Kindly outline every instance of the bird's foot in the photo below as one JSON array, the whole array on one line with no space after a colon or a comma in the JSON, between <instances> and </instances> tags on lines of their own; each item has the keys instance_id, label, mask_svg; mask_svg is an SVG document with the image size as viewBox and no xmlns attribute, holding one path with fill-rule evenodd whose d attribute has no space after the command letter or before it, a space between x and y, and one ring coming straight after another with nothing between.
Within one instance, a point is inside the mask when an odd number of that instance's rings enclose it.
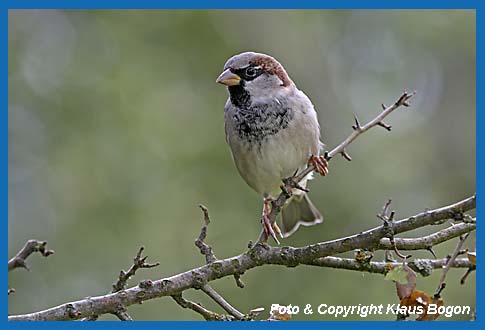
<instances>
[{"instance_id":1,"label":"bird's foot","mask_svg":"<svg viewBox=\"0 0 485 330\"><path fill-rule=\"evenodd\" d=\"M314 156L312 155L309 160L309 164L313 165L315 169L316 172L323 176L327 175L329 173L328 166L328 162L325 156Z\"/></svg>"},{"instance_id":2,"label":"bird's foot","mask_svg":"<svg viewBox=\"0 0 485 330\"><path fill-rule=\"evenodd\" d=\"M275 232L279 234L281 237L281 231L275 222L273 224L270 218L271 208L272 199L269 197L265 197L261 221L266 237L272 237L278 245L280 243L276 236Z\"/></svg>"}]
</instances>

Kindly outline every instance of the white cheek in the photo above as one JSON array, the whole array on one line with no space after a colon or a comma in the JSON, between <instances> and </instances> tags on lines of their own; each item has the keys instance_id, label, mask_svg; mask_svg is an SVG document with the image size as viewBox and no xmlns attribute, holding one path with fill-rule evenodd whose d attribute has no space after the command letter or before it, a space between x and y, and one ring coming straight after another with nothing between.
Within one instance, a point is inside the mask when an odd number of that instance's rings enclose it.
<instances>
[{"instance_id":1,"label":"white cheek","mask_svg":"<svg viewBox=\"0 0 485 330\"><path fill-rule=\"evenodd\" d=\"M253 102L261 101L261 99L275 98L281 94L281 87L283 83L277 76L272 76L268 77L262 76L258 80L258 78L246 84L246 89L250 94Z\"/></svg>"}]
</instances>

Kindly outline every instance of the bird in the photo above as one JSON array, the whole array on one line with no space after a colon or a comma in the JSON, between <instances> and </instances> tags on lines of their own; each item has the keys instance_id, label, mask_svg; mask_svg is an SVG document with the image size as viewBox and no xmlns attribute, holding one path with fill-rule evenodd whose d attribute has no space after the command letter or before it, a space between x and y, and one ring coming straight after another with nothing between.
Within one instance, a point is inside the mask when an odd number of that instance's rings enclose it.
<instances>
[{"instance_id":1,"label":"bird","mask_svg":"<svg viewBox=\"0 0 485 330\"><path fill-rule=\"evenodd\" d=\"M323 217L308 197L306 187L307 181L313 178L313 173L309 173L298 185L300 189L295 189L281 210L281 229L277 224L270 221L271 203L279 194L284 179L290 178L311 164L320 175L328 175L328 163L323 154L324 146L320 139L320 127L314 107L309 98L297 87L281 64L272 56L255 52L244 52L228 58L216 82L226 86L229 94L224 110L224 124L226 141L229 146L233 160L239 173L246 183L263 198L263 208L261 222L266 238L271 237L279 244L275 231L282 238L290 237L301 225L308 226L323 223Z\"/></svg>"}]
</instances>

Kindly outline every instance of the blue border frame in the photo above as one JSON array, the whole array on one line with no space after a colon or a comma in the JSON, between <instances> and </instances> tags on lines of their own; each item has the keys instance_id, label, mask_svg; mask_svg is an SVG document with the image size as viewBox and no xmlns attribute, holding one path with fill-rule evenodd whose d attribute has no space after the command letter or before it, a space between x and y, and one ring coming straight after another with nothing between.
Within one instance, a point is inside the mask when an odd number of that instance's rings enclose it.
<instances>
[{"instance_id":1,"label":"blue border frame","mask_svg":"<svg viewBox=\"0 0 485 330\"><path fill-rule=\"evenodd\" d=\"M365 1L359 0L327 0L323 3L316 0L302 0L298 1L292 0L204 0L200 1L194 0L167 1L133 0L72 0L68 1L64 0L7 0L4 6L11 9L51 9L55 8L74 9L110 9L114 8L125 9L173 8L184 9L271 9L279 8L280 9L432 9L476 9L480 0L409 0L410 1L396 0L392 1L376 0Z\"/></svg>"},{"instance_id":2,"label":"blue border frame","mask_svg":"<svg viewBox=\"0 0 485 330\"><path fill-rule=\"evenodd\" d=\"M476 65L477 73L476 77L477 96L483 92L483 67L478 60L483 54L483 43L478 36L484 36L481 18L480 0L397 0L393 1L329 0L321 3L316 0L302 0L298 1L280 0L266 0L262 1L250 0L183 0L170 2L143 0L96 0L46 0L42 1L28 0L8 0L0 2L2 26L1 42L6 46L2 52L2 61L1 72L3 77L1 90L4 107L2 114L4 136L0 142L3 162L1 170L6 173L2 201L3 227L8 234L8 78L8 9L52 9L56 8L71 9L147 9L151 8L180 9L335 9L475 9L477 24L476 57L477 61ZM157 327L171 328L175 327L190 328L195 327L199 329L216 328L225 329L229 324L225 322L167 321L161 323L153 321L129 322L125 323L121 322L37 322L33 323L17 322L8 322L6 317L8 313L8 298L5 294L1 304L4 317L0 322L2 329L20 329L34 327L44 329L71 327L98 327L116 329L123 327L145 329ZM353 328L374 329L378 327L389 327L390 323L383 321L337 321L322 323L318 321L302 321L298 322L231 322L230 326L240 328L256 327L261 328L279 328L283 329L301 327L309 329L315 329L327 326L338 328ZM448 328L460 328L465 327L476 328L485 326L482 318L478 316L476 322L442 322L424 323L394 322L392 327L401 328L407 328L411 326L417 328L431 327ZM477 170L483 164L483 154L479 152L484 133L478 129L478 123L483 123L483 110L479 111L483 102L477 97L477 122L476 126L477 146ZM477 197L480 204L481 183L481 174L477 171ZM482 285L477 280L477 312L480 316L478 297L481 297ZM1 274L2 282L8 286L8 277L6 272ZM6 257L8 261L8 237L4 244ZM477 216L481 217L481 208L477 206ZM477 229L480 235L480 224ZM479 239L476 244L482 245ZM482 249L477 245L477 251ZM477 270L477 275L482 273Z\"/></svg>"}]
</instances>

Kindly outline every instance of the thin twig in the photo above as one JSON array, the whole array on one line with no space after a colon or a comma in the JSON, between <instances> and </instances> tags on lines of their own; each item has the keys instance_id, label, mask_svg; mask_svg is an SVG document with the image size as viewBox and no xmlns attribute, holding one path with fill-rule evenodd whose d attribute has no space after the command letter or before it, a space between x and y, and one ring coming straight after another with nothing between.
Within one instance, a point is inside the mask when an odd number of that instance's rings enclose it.
<instances>
[{"instance_id":1,"label":"thin twig","mask_svg":"<svg viewBox=\"0 0 485 330\"><path fill-rule=\"evenodd\" d=\"M240 288L244 288L245 286L244 282L241 279L241 274L237 273L235 275L234 273L234 278L236 282L236 285Z\"/></svg>"},{"instance_id":2,"label":"thin twig","mask_svg":"<svg viewBox=\"0 0 485 330\"><path fill-rule=\"evenodd\" d=\"M204 292L210 297L218 304L227 312L238 320L243 318L244 314L239 311L230 304L218 293L210 286L207 284L202 287L202 291Z\"/></svg>"},{"instance_id":3,"label":"thin twig","mask_svg":"<svg viewBox=\"0 0 485 330\"><path fill-rule=\"evenodd\" d=\"M42 256L47 257L54 253L54 251L46 248L47 242L43 241L33 240L28 240L19 252L12 258L8 262L8 272L16 268L24 268L30 270L26 262L26 260L31 254L35 252L39 252Z\"/></svg>"},{"instance_id":4,"label":"thin twig","mask_svg":"<svg viewBox=\"0 0 485 330\"><path fill-rule=\"evenodd\" d=\"M308 265L356 271L360 271L372 273L385 274L393 267L402 266L402 262L379 262L371 261L364 263L358 261L354 259L329 256L327 257L319 258L306 263ZM444 258L442 259L418 259L417 261L408 263L409 266L422 275L430 276L431 272L424 272L417 268L416 264L425 265L431 270L436 269L440 269L447 264L448 258ZM456 259L452 262L450 267L455 268L467 268L471 266L471 264L468 259L464 258Z\"/></svg>"},{"instance_id":5,"label":"thin twig","mask_svg":"<svg viewBox=\"0 0 485 330\"><path fill-rule=\"evenodd\" d=\"M401 250L421 250L425 249L432 252L432 247L452 239L459 236L475 230L476 229L476 225L472 223L460 223L441 230L432 234L423 237L413 238L394 238L394 245ZM393 245L388 238L381 238L378 248L381 249L392 249Z\"/></svg>"},{"instance_id":6,"label":"thin twig","mask_svg":"<svg viewBox=\"0 0 485 330\"><path fill-rule=\"evenodd\" d=\"M127 282L131 277L135 275L136 271L141 268L151 268L156 267L160 265L160 263L147 263L146 260L148 256L141 257L144 250L143 245L139 250L136 256L132 265L128 271L121 270L118 278L117 282L113 284L113 288L112 293L120 291L126 288Z\"/></svg>"},{"instance_id":7,"label":"thin twig","mask_svg":"<svg viewBox=\"0 0 485 330\"><path fill-rule=\"evenodd\" d=\"M141 268L151 268L156 267L160 265L160 263L155 263L151 264L146 262L147 256L141 257L144 250L143 245L139 250L136 256L132 265L127 272L121 269L117 282L113 286L112 293L118 292L126 288L128 280L135 275L136 271ZM133 321L132 317L128 313L125 306L120 302L113 313L116 316L122 321ZM98 316L91 316L89 320L96 320Z\"/></svg>"},{"instance_id":8,"label":"thin twig","mask_svg":"<svg viewBox=\"0 0 485 330\"><path fill-rule=\"evenodd\" d=\"M195 245L198 247L200 252L205 256L207 265L217 261L217 257L214 255L212 247L205 243L205 240L207 236L208 225L210 224L210 219L208 209L204 205L200 204L199 206L203 213L204 217L204 224L201 229L200 233L198 237L195 241ZM226 311L237 319L242 319L244 315L231 305L218 293L210 286L210 285L206 284L201 287L202 291L210 297ZM234 276L238 285L238 279L235 274Z\"/></svg>"},{"instance_id":9,"label":"thin twig","mask_svg":"<svg viewBox=\"0 0 485 330\"><path fill-rule=\"evenodd\" d=\"M195 244L198 248L201 254L205 255L206 263L208 264L216 261L217 259L213 251L212 247L204 242L207 236L208 226L210 223L210 218L208 209L203 205L199 203L199 208L202 210L203 214L204 225L202 227L199 235L195 241ZM240 278L241 274L234 274L235 282L236 280L236 285L240 288L244 288L244 284Z\"/></svg>"},{"instance_id":10,"label":"thin twig","mask_svg":"<svg viewBox=\"0 0 485 330\"><path fill-rule=\"evenodd\" d=\"M172 297L177 304L179 304L181 307L191 309L196 312L200 314L204 317L205 320L212 321L218 321L223 320L228 318L224 316L211 311L207 309L200 305L200 304L189 301L182 297L182 294L175 294L177 295L172 295Z\"/></svg>"},{"instance_id":11,"label":"thin twig","mask_svg":"<svg viewBox=\"0 0 485 330\"><path fill-rule=\"evenodd\" d=\"M476 270L476 266L475 265L471 265L467 270L463 276L461 277L460 282L461 285L464 285L467 278L472 272Z\"/></svg>"},{"instance_id":12,"label":"thin twig","mask_svg":"<svg viewBox=\"0 0 485 330\"><path fill-rule=\"evenodd\" d=\"M212 247L205 243L205 238L206 240L208 226L210 222L210 218L209 215L208 210L204 205L200 204L199 207L202 211L204 216L204 224L201 229L200 233L198 237L195 241L195 245L199 248L200 252L205 256L206 260L207 263L211 263L217 260L216 256L214 255Z\"/></svg>"},{"instance_id":13,"label":"thin twig","mask_svg":"<svg viewBox=\"0 0 485 330\"><path fill-rule=\"evenodd\" d=\"M391 247L397 256L405 260L411 257L411 255L403 255L399 250L396 244L394 237L393 223L395 215L395 211L390 211L390 207L392 200L388 199L385 203L381 212L381 213L376 216L383 221L383 229L386 233L386 236L389 240Z\"/></svg>"},{"instance_id":14,"label":"thin twig","mask_svg":"<svg viewBox=\"0 0 485 330\"><path fill-rule=\"evenodd\" d=\"M115 293L123 290L126 288L128 280L135 275L136 271L141 268L152 268L160 265L157 263L151 264L146 262L147 257L149 256L141 257L145 247L141 246L135 257L132 265L127 272L121 269L117 282L112 285L112 289L110 293ZM123 303L119 303L113 310L111 313L116 316L123 321L128 321L132 320L130 315L127 313L126 308ZM100 316L96 314L93 314L81 320L82 321L96 321Z\"/></svg>"},{"instance_id":15,"label":"thin twig","mask_svg":"<svg viewBox=\"0 0 485 330\"><path fill-rule=\"evenodd\" d=\"M443 268L443 271L438 284L436 292L438 293L434 294L439 298L440 293L445 283L446 276L454 261L460 253L462 247L465 241L471 233L468 233L461 236L460 236L454 251Z\"/></svg>"}]
</instances>

